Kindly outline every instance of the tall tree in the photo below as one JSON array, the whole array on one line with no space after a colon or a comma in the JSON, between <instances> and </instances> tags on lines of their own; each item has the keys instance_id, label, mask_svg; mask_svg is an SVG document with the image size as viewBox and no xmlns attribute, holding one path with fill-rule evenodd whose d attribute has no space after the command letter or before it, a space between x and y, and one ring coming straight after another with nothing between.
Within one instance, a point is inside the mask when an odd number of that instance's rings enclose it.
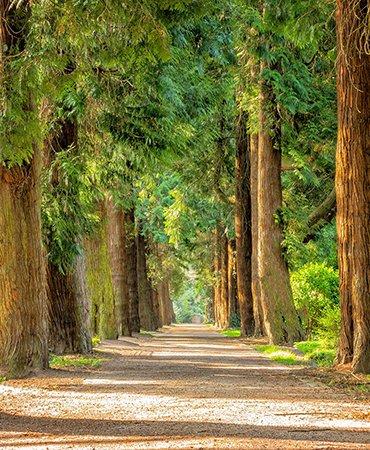
<instances>
[{"instance_id":1,"label":"tall tree","mask_svg":"<svg viewBox=\"0 0 370 450\"><path fill-rule=\"evenodd\" d=\"M252 234L251 211L251 191L250 187L251 179L250 156L250 137L247 131L247 115L242 112L239 116L237 126L236 170L236 194L235 217L236 251L237 291L240 312L241 332L241 336L251 336L254 332L253 300L252 293Z\"/></svg>"},{"instance_id":2,"label":"tall tree","mask_svg":"<svg viewBox=\"0 0 370 450\"><path fill-rule=\"evenodd\" d=\"M337 0L338 75L337 82L338 108L338 137L336 161L337 227L338 233L340 280L340 293L342 322L337 362L341 364L351 363L354 372L370 372L370 248L369 244L370 228L369 174L370 160L369 144L370 140L370 57L368 52L369 32L369 3L365 0Z\"/></svg>"},{"instance_id":3,"label":"tall tree","mask_svg":"<svg viewBox=\"0 0 370 450\"><path fill-rule=\"evenodd\" d=\"M116 309L117 327L119 335L131 336L132 332L130 317L130 303L125 262L126 258L126 240L124 222L124 212L121 206L115 205L113 199L109 198L107 201L107 209L109 244L109 250L112 278L116 302Z\"/></svg>"},{"instance_id":4,"label":"tall tree","mask_svg":"<svg viewBox=\"0 0 370 450\"><path fill-rule=\"evenodd\" d=\"M27 42L31 12L30 2L15 3L9 0L0 0L0 93L2 134L1 139L0 170L0 227L2 235L0 245L0 370L10 376L21 376L36 368L46 368L48 364L47 347L47 318L44 259L41 238L41 218L40 214L41 194L40 176L42 164L42 150L36 133L38 112L27 73L22 82L22 88L17 90L13 84L19 73L16 67L24 57L28 57ZM20 133L25 134L23 140L19 140ZM32 132L29 124L33 121Z\"/></svg>"},{"instance_id":5,"label":"tall tree","mask_svg":"<svg viewBox=\"0 0 370 450\"><path fill-rule=\"evenodd\" d=\"M301 338L301 331L297 313L294 307L287 264L283 257L282 248L283 234L278 214L282 206L280 122L277 112L276 101L271 86L265 80L261 84L259 121L260 129L258 141L258 220L259 231L258 236L258 271L260 283L260 294L266 332L271 343L291 343Z\"/></svg>"},{"instance_id":6,"label":"tall tree","mask_svg":"<svg viewBox=\"0 0 370 450\"><path fill-rule=\"evenodd\" d=\"M125 236L125 268L129 300L130 316L131 330L134 332L140 332L139 301L138 283L137 264L137 250L135 233L135 219L134 208L131 208L125 212L124 218Z\"/></svg>"}]
</instances>

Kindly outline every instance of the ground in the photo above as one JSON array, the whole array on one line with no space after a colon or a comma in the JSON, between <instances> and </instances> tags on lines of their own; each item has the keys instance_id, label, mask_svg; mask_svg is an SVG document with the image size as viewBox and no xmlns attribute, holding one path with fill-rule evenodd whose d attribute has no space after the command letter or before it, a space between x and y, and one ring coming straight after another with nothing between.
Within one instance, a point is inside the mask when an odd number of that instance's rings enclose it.
<instances>
[{"instance_id":1,"label":"ground","mask_svg":"<svg viewBox=\"0 0 370 450\"><path fill-rule=\"evenodd\" d=\"M14 380L0 384L0 449L157 449L196 448L311 449L356 449L369 448L369 406L362 400L355 400L344 391L324 385L304 369L297 367L285 367L270 361L255 351L252 345L222 336L210 327L195 325L170 327L159 333L116 341L106 341L98 349L105 361L100 369L76 369L50 370L25 380Z\"/></svg>"}]
</instances>

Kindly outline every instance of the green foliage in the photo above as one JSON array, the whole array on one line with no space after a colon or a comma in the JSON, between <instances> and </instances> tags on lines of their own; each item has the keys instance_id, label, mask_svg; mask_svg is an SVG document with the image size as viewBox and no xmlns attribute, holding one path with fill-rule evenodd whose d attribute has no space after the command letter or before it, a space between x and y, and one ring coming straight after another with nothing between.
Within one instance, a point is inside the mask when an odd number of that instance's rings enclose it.
<instances>
[{"instance_id":1,"label":"green foliage","mask_svg":"<svg viewBox=\"0 0 370 450\"><path fill-rule=\"evenodd\" d=\"M230 317L230 328L236 328L234 329L240 328L240 315L236 313L232 313Z\"/></svg>"},{"instance_id":2,"label":"green foliage","mask_svg":"<svg viewBox=\"0 0 370 450\"><path fill-rule=\"evenodd\" d=\"M204 318L205 312L205 304L206 298L201 295L196 289L193 282L190 277L188 283L183 283L180 288L175 294L173 298L174 304L174 309L177 323L191 323L193 316L198 315Z\"/></svg>"},{"instance_id":3,"label":"green foliage","mask_svg":"<svg viewBox=\"0 0 370 450\"><path fill-rule=\"evenodd\" d=\"M95 357L78 356L74 355L63 356L51 355L49 363L51 368L55 369L71 367L74 368L98 368L102 365L103 359Z\"/></svg>"},{"instance_id":4,"label":"green foliage","mask_svg":"<svg viewBox=\"0 0 370 450\"><path fill-rule=\"evenodd\" d=\"M273 345L259 345L255 347L257 351L267 355L270 359L281 364L286 365L303 365L307 364L306 360L287 348Z\"/></svg>"},{"instance_id":5,"label":"green foliage","mask_svg":"<svg viewBox=\"0 0 370 450\"><path fill-rule=\"evenodd\" d=\"M230 328L232 329L229 329L221 331L221 334L227 337L234 338L239 338L241 334L240 333L240 329L234 328Z\"/></svg>"},{"instance_id":6,"label":"green foliage","mask_svg":"<svg viewBox=\"0 0 370 450\"><path fill-rule=\"evenodd\" d=\"M101 342L101 341L100 337L96 335L97 336L93 336L92 339L92 345L93 347L97 347Z\"/></svg>"},{"instance_id":7,"label":"green foliage","mask_svg":"<svg viewBox=\"0 0 370 450\"><path fill-rule=\"evenodd\" d=\"M295 343L294 345L299 351L303 353L306 359L315 362L318 366L323 367L329 367L333 365L336 354L336 350L333 346L333 341L331 345L324 341L318 340L320 341L304 341Z\"/></svg>"},{"instance_id":8,"label":"green foliage","mask_svg":"<svg viewBox=\"0 0 370 450\"><path fill-rule=\"evenodd\" d=\"M332 319L337 317L337 312L339 308L339 276L337 271L323 264L317 263L312 263L304 266L298 271L291 274L291 282L294 301L299 314L304 326L307 336L314 336L327 332L333 334L336 325L330 325Z\"/></svg>"},{"instance_id":9,"label":"green foliage","mask_svg":"<svg viewBox=\"0 0 370 450\"><path fill-rule=\"evenodd\" d=\"M75 154L73 147L56 153L50 166L44 173L44 186L42 202L42 215L44 231L44 235L48 250L48 257L59 269L63 274L70 270L76 258L81 252L82 237L93 230L98 220L95 210L96 191L89 173L89 168L84 157Z\"/></svg>"}]
</instances>

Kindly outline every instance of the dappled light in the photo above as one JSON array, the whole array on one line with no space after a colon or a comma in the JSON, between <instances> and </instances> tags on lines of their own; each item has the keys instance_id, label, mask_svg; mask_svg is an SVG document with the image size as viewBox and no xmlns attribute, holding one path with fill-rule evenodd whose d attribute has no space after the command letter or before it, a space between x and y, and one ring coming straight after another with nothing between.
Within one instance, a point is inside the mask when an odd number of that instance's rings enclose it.
<instances>
[{"instance_id":1,"label":"dappled light","mask_svg":"<svg viewBox=\"0 0 370 450\"><path fill-rule=\"evenodd\" d=\"M369 0L0 0L0 450L224 449L370 449L370 232L369 171L370 113Z\"/></svg>"},{"instance_id":2,"label":"dappled light","mask_svg":"<svg viewBox=\"0 0 370 450\"><path fill-rule=\"evenodd\" d=\"M92 372L85 369L73 374L65 370L56 370L31 380L28 386L17 380L0 385L0 442L17 447L49 445L67 449L69 445L100 445L112 448L186 448L190 445L203 448L228 446L232 448L255 448L259 445L273 446L275 441L285 448L296 448L302 445L310 449L323 444L346 448L347 444L365 449L370 428L364 420L369 411L365 403L351 401L344 393L336 392L318 382L313 382L304 369L284 367L270 361L256 352L253 347L227 339L208 327L191 325L171 328L164 333L155 333L151 339L136 338L139 353L133 353L127 339L122 339L112 346L110 341L101 345L98 350L107 357L103 367ZM179 348L186 347L186 352L179 352Z\"/></svg>"}]
</instances>

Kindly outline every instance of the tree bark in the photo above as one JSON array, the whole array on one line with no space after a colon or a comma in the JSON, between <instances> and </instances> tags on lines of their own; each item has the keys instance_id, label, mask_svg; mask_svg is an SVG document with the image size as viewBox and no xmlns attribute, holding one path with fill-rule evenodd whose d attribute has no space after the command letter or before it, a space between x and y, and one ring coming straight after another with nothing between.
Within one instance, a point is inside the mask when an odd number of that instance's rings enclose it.
<instances>
[{"instance_id":1,"label":"tree bark","mask_svg":"<svg viewBox=\"0 0 370 450\"><path fill-rule=\"evenodd\" d=\"M125 218L123 209L115 205L110 197L107 201L108 233L109 237L109 253L112 275L112 280L116 302L116 307L117 327L119 335L127 336L131 336L132 333L130 319L130 302L127 281L127 277L125 264L126 258L125 254L126 250L126 241L124 221Z\"/></svg>"},{"instance_id":2,"label":"tree bark","mask_svg":"<svg viewBox=\"0 0 370 450\"><path fill-rule=\"evenodd\" d=\"M336 164L337 226L338 236L338 250L340 274L340 295L342 322L337 363L342 364L352 363L352 371L370 373L370 248L369 244L370 228L370 201L369 197L370 165L370 58L364 48L369 38L368 24L369 6L367 0L337 0L338 75L337 80L338 110L338 134Z\"/></svg>"},{"instance_id":3,"label":"tree bark","mask_svg":"<svg viewBox=\"0 0 370 450\"><path fill-rule=\"evenodd\" d=\"M0 370L8 376L22 376L26 375L35 368L47 368L48 364L47 329L47 305L44 257L41 238L41 225L40 208L41 200L40 185L41 151L35 148L33 157L30 165L15 166L10 170L0 167L0 227L1 231L0 250Z\"/></svg>"},{"instance_id":4,"label":"tree bark","mask_svg":"<svg viewBox=\"0 0 370 450\"><path fill-rule=\"evenodd\" d=\"M220 327L220 310L221 288L221 279L220 275L221 271L220 248L221 244L220 239L220 233L219 229L217 229L214 236L214 261L213 265L214 271L214 281L213 288L214 292L213 299L213 313L216 327Z\"/></svg>"},{"instance_id":5,"label":"tree bark","mask_svg":"<svg viewBox=\"0 0 370 450\"><path fill-rule=\"evenodd\" d=\"M131 209L125 213L125 233L126 243L125 254L126 270L128 291L130 307L130 315L131 331L139 333L140 331L139 304L138 282L137 267L137 254L134 209Z\"/></svg>"},{"instance_id":6,"label":"tree bark","mask_svg":"<svg viewBox=\"0 0 370 450\"><path fill-rule=\"evenodd\" d=\"M293 302L288 269L282 253L282 244L283 238L282 229L275 216L279 211L282 205L281 166L280 133L275 103L270 87L264 81L261 85L260 104L260 125L258 159L259 174L258 183L258 228L259 232L258 247L258 268L260 283L260 295L267 335L271 343L278 344L291 343L303 337L297 314ZM271 117L276 117L274 125L270 126Z\"/></svg>"},{"instance_id":7,"label":"tree bark","mask_svg":"<svg viewBox=\"0 0 370 450\"><path fill-rule=\"evenodd\" d=\"M235 323L237 316L239 313L238 307L237 292L236 266L235 253L236 243L234 238L233 239L228 240L228 318L229 324Z\"/></svg>"},{"instance_id":8,"label":"tree bark","mask_svg":"<svg viewBox=\"0 0 370 450\"><path fill-rule=\"evenodd\" d=\"M91 315L93 327L93 333L104 339L117 339L118 335L114 290L112 282L112 271L110 265L108 243L107 216L105 201L101 203L99 210L100 218L101 222L97 231L85 241L87 272L87 280L92 306L92 313Z\"/></svg>"},{"instance_id":9,"label":"tree bark","mask_svg":"<svg viewBox=\"0 0 370 450\"><path fill-rule=\"evenodd\" d=\"M260 286L260 282L258 272L258 241L259 237L258 214L258 135L255 134L251 136L250 150L251 168L251 204L252 226L252 258L251 262L252 276L252 291L253 303L254 325L255 325L254 334L257 337L265 334L264 327L264 319L261 301Z\"/></svg>"},{"instance_id":10,"label":"tree bark","mask_svg":"<svg viewBox=\"0 0 370 450\"><path fill-rule=\"evenodd\" d=\"M229 328L229 296L228 273L228 239L224 233L221 237L221 269L220 277L221 275L220 304L220 328Z\"/></svg>"},{"instance_id":11,"label":"tree bark","mask_svg":"<svg viewBox=\"0 0 370 450\"><path fill-rule=\"evenodd\" d=\"M140 322L143 329L149 331L155 331L159 326L157 314L153 300L151 283L148 275L147 258L148 247L145 238L141 233L141 228L139 223L136 239L137 245L137 267L138 283L139 305Z\"/></svg>"},{"instance_id":12,"label":"tree bark","mask_svg":"<svg viewBox=\"0 0 370 450\"><path fill-rule=\"evenodd\" d=\"M235 219L236 245L237 294L239 305L242 336L251 336L254 331L252 284L251 258L252 252L251 217L250 165L250 138L247 132L247 117L245 113L241 113L237 125L236 175L236 196Z\"/></svg>"},{"instance_id":13,"label":"tree bark","mask_svg":"<svg viewBox=\"0 0 370 450\"><path fill-rule=\"evenodd\" d=\"M49 262L48 267L49 305L50 328L49 341L49 347L52 352L56 354L65 354L74 353L85 354L92 351L90 328L90 300L88 296L86 281L86 271L85 262L83 256L79 256L76 260L74 265L69 273L62 274L56 266Z\"/></svg>"}]
</instances>

